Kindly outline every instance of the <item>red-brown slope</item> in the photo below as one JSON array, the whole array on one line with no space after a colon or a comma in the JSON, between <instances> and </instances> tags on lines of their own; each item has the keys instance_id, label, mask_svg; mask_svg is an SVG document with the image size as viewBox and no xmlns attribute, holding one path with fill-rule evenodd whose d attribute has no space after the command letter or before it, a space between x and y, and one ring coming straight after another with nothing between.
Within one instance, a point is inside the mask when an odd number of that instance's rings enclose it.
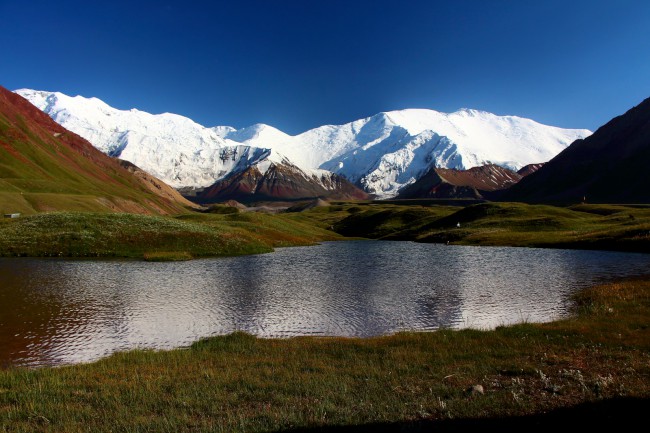
<instances>
[{"instance_id":1,"label":"red-brown slope","mask_svg":"<svg viewBox=\"0 0 650 433\"><path fill-rule=\"evenodd\" d=\"M502 190L518 182L523 177L512 170L491 164L465 170L433 168L414 183L402 189L398 198L485 198L486 193Z\"/></svg>"},{"instance_id":2,"label":"red-brown slope","mask_svg":"<svg viewBox=\"0 0 650 433\"><path fill-rule=\"evenodd\" d=\"M4 192L1 198L5 201L33 211L79 209L121 211L141 213L176 213L185 211L183 205L175 200L152 193L141 180L131 174L115 160L103 154L84 139L60 126L44 113L20 96L0 86L0 192ZM21 194L15 198L10 194Z\"/></svg>"},{"instance_id":3,"label":"red-brown slope","mask_svg":"<svg viewBox=\"0 0 650 433\"><path fill-rule=\"evenodd\" d=\"M369 198L367 194L340 176L332 173L319 175L310 175L303 172L295 166L280 164L272 164L263 175L255 165L233 174L207 188L192 198L199 203L210 203L232 199L244 202L249 202L273 200L287 200L310 199L321 197L342 200L361 200Z\"/></svg>"}]
</instances>

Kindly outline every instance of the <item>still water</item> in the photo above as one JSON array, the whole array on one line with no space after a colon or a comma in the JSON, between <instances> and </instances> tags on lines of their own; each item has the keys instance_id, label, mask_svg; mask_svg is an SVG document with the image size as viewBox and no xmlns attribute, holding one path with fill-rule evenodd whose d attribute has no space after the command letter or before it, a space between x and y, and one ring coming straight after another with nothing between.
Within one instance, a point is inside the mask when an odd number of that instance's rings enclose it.
<instances>
[{"instance_id":1,"label":"still water","mask_svg":"<svg viewBox=\"0 0 650 433\"><path fill-rule=\"evenodd\" d=\"M200 338L240 330L264 337L286 337L304 335L369 336L393 333L402 330L426 330L470 327L486 329L522 321L538 322L554 320L567 314L568 296L577 289L605 279L650 271L650 255L626 253L497 247L472 247L404 242L354 241L325 243L311 247L282 248L271 254L165 263L133 261L83 261L40 259L0 259L0 366L16 365L41 366L91 361L118 351L139 348L163 349L188 345Z\"/></svg>"}]
</instances>

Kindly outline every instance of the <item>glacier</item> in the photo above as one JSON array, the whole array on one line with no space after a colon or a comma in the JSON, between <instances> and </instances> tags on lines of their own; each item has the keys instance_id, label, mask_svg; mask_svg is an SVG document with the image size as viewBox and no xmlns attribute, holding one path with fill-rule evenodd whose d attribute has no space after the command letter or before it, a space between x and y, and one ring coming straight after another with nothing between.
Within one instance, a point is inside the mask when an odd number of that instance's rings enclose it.
<instances>
[{"instance_id":1,"label":"glacier","mask_svg":"<svg viewBox=\"0 0 650 433\"><path fill-rule=\"evenodd\" d=\"M303 171L306 178L322 178L323 170L341 175L379 198L395 197L401 188L414 182L432 167L466 169L487 164L494 164L515 170L529 164L548 161L577 139L587 137L592 132L585 129L565 129L541 124L529 119L513 116L501 116L473 109L461 109L450 114L428 109L412 109L384 112L342 125L325 125L293 136L269 125L259 124L239 129L228 126L205 127L185 117L170 113L152 114L137 110L118 110L96 98L72 97L56 92L21 89L16 91L64 127L85 138L103 152L129 161L179 189L204 188L229 175L255 165L263 174L271 164L289 164Z\"/></svg>"},{"instance_id":2,"label":"glacier","mask_svg":"<svg viewBox=\"0 0 650 433\"><path fill-rule=\"evenodd\" d=\"M341 175L381 198L393 197L403 187L415 181L434 165L440 168L465 169L488 164L495 164L515 171L529 164L548 161L577 139L589 136L591 131L584 129L565 129L541 124L529 119L513 116L500 116L479 110L461 109L453 113L444 113L428 109L408 109L381 113L343 125L325 125L292 137L268 125L259 124L239 130L212 129L225 139L253 146L264 146L280 152L298 165L325 169Z\"/></svg>"}]
</instances>

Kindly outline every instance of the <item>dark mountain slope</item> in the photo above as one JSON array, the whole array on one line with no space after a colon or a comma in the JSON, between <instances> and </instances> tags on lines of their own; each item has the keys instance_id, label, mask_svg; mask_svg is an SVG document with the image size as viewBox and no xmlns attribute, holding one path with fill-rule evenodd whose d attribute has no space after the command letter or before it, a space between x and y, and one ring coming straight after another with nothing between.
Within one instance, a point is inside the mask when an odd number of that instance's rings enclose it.
<instances>
[{"instance_id":1,"label":"dark mountain slope","mask_svg":"<svg viewBox=\"0 0 650 433\"><path fill-rule=\"evenodd\" d=\"M278 164L272 163L263 175L256 166L252 166L242 171L234 173L219 181L197 194L192 200L201 203L211 203L233 199L246 203L271 200L290 200L313 199L318 197L342 200L368 199L368 194L361 190L339 175L325 172L319 175L305 173L297 167L290 164Z\"/></svg>"},{"instance_id":2,"label":"dark mountain slope","mask_svg":"<svg viewBox=\"0 0 650 433\"><path fill-rule=\"evenodd\" d=\"M650 176L648 172L650 161L650 97L623 115L616 117L600 128L588 138L576 141L537 171L531 174L512 187L502 195L502 200L515 201L557 203L574 203L584 200L595 203L650 203Z\"/></svg>"}]
</instances>

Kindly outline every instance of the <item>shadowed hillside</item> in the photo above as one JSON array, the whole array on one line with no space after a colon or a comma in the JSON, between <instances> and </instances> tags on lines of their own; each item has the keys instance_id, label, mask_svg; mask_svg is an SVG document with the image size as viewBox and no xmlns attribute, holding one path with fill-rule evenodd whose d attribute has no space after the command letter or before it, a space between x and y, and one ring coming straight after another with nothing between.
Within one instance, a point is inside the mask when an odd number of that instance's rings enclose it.
<instances>
[{"instance_id":1,"label":"shadowed hillside","mask_svg":"<svg viewBox=\"0 0 650 433\"><path fill-rule=\"evenodd\" d=\"M592 203L650 203L650 177L646 174L650 163L650 97L623 115L615 118L600 128L591 136L582 140L577 140L536 172L528 176L512 187L501 198L508 201L575 203L585 200Z\"/></svg>"}]
</instances>

